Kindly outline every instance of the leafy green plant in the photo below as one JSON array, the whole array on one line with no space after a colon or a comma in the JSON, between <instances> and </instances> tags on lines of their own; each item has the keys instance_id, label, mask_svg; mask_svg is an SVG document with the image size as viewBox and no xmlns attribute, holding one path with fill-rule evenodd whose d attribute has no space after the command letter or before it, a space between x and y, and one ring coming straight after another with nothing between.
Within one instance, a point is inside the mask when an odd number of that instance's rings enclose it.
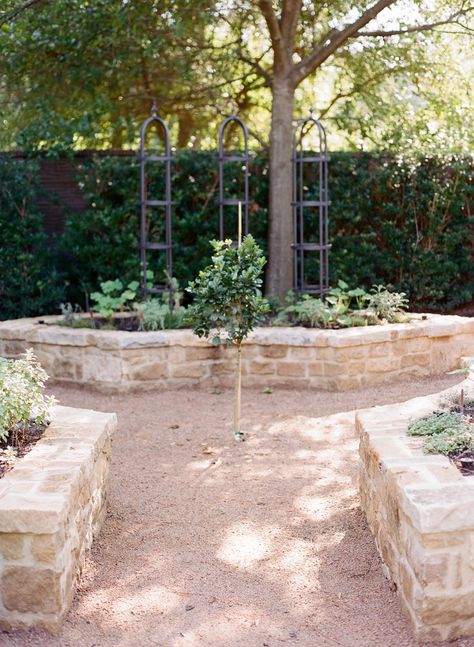
<instances>
[{"instance_id":1,"label":"leafy green plant","mask_svg":"<svg viewBox=\"0 0 474 647\"><path fill-rule=\"evenodd\" d=\"M219 241L210 241L214 251L211 264L201 271L195 281L191 282L187 290L194 298L194 303L190 306L188 318L197 336L211 338L214 345L224 344L235 344L237 351L237 361L234 422L234 436L241 439L240 420L241 377L241 344L269 308L268 304L261 294L261 273L266 260L261 250L252 236L248 235L244 238L240 247L234 247L231 240Z\"/></svg>"},{"instance_id":2,"label":"leafy green plant","mask_svg":"<svg viewBox=\"0 0 474 647\"><path fill-rule=\"evenodd\" d=\"M277 323L285 323L288 319L292 322L308 327L329 328L337 328L346 327L351 325L351 320L347 314L347 307L342 303L331 306L327 304L320 299L305 294L300 300L286 308L281 314Z\"/></svg>"},{"instance_id":3,"label":"leafy green plant","mask_svg":"<svg viewBox=\"0 0 474 647\"><path fill-rule=\"evenodd\" d=\"M92 309L110 322L113 318L115 313L123 311L126 307L130 307L136 298L139 287L138 281L132 281L125 287L120 279L116 279L103 282L100 285L102 292L95 292L91 294L91 300L96 302Z\"/></svg>"},{"instance_id":4,"label":"leafy green plant","mask_svg":"<svg viewBox=\"0 0 474 647\"><path fill-rule=\"evenodd\" d=\"M31 350L29 348L20 360L9 360L0 358L0 441L5 441L10 434L15 440L32 421L36 424L43 424L50 418L52 409L56 401L54 397L44 395L44 386L48 377Z\"/></svg>"},{"instance_id":5,"label":"leafy green plant","mask_svg":"<svg viewBox=\"0 0 474 647\"><path fill-rule=\"evenodd\" d=\"M474 447L474 426L468 417L456 412L434 412L433 414L415 421L410 424L408 428L408 435L418 437L424 437L423 449L425 453L432 453L449 454L453 452L460 451Z\"/></svg>"},{"instance_id":6,"label":"leafy green plant","mask_svg":"<svg viewBox=\"0 0 474 647\"><path fill-rule=\"evenodd\" d=\"M408 301L404 293L393 292L383 285L377 285L372 288L368 301L368 308L374 311L378 317L391 323L400 321L405 317L404 313L408 307Z\"/></svg>"},{"instance_id":7,"label":"leafy green plant","mask_svg":"<svg viewBox=\"0 0 474 647\"><path fill-rule=\"evenodd\" d=\"M181 304L183 294L180 289L178 280L165 272L167 284L169 289L158 296L134 305L135 309L139 314L141 324L139 329L147 331L153 331L167 329L175 329L183 326L186 314L186 309ZM151 289L153 278L152 272L147 271L148 285Z\"/></svg>"},{"instance_id":8,"label":"leafy green plant","mask_svg":"<svg viewBox=\"0 0 474 647\"><path fill-rule=\"evenodd\" d=\"M361 288L352 289L343 281L339 281L336 287L332 288L323 299L313 297L309 295L304 295L295 303L291 303L282 311L277 320L277 325L289 321L309 327L330 328L340 328L366 325L379 322L373 312L361 310L365 302L369 299L369 295ZM287 301L292 301L293 293L289 293Z\"/></svg>"},{"instance_id":9,"label":"leafy green plant","mask_svg":"<svg viewBox=\"0 0 474 647\"><path fill-rule=\"evenodd\" d=\"M184 324L184 319L186 314L186 310L183 306L174 307L170 307L167 299L163 297L159 298L152 298L136 305L136 309L140 314L141 328L146 331L151 331L181 328Z\"/></svg>"}]
</instances>

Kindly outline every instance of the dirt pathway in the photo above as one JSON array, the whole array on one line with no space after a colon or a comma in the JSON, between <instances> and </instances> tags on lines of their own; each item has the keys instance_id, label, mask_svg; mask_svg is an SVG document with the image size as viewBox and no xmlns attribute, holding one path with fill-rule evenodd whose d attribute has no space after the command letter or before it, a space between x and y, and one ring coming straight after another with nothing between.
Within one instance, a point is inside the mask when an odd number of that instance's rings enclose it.
<instances>
[{"instance_id":1,"label":"dirt pathway","mask_svg":"<svg viewBox=\"0 0 474 647\"><path fill-rule=\"evenodd\" d=\"M409 627L385 579L357 497L357 443L352 430L353 409L397 401L443 389L461 378L452 377L392 385L341 394L276 390L271 394L245 389L243 397L247 442L235 443L232 439L230 417L232 409L230 394L195 390L112 396L60 387L53 390L63 404L118 412L120 426L114 442L109 513L103 532L96 542L75 601L59 638L51 638L39 632L0 634L0 645L14 647L277 647L281 645L308 647L414 647ZM474 639L450 644L459 647L474 647Z\"/></svg>"}]
</instances>

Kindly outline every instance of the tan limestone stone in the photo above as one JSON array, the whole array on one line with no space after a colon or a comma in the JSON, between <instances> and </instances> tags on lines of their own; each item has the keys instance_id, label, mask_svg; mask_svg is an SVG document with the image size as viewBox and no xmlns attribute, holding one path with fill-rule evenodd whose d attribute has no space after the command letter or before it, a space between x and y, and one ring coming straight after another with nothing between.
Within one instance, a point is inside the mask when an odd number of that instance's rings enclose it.
<instances>
[{"instance_id":1,"label":"tan limestone stone","mask_svg":"<svg viewBox=\"0 0 474 647\"><path fill-rule=\"evenodd\" d=\"M265 345L260 347L260 352L261 356L265 358L278 359L286 358L288 354L288 350L289 350L287 346L281 346L277 345L269 346Z\"/></svg>"},{"instance_id":2,"label":"tan limestone stone","mask_svg":"<svg viewBox=\"0 0 474 647\"><path fill-rule=\"evenodd\" d=\"M8 533L0 532L0 556L3 560L7 561L20 560L26 556L27 552L25 541L25 535L18 533Z\"/></svg>"},{"instance_id":3,"label":"tan limestone stone","mask_svg":"<svg viewBox=\"0 0 474 647\"><path fill-rule=\"evenodd\" d=\"M282 362L277 365L277 374L281 376L290 377L304 377L306 374L306 365L300 362Z\"/></svg>"},{"instance_id":4,"label":"tan limestone stone","mask_svg":"<svg viewBox=\"0 0 474 647\"><path fill-rule=\"evenodd\" d=\"M213 360L217 359L221 356L222 352L220 347L209 347L205 347L201 348L197 347L185 348L185 361L206 360Z\"/></svg>"},{"instance_id":5,"label":"tan limestone stone","mask_svg":"<svg viewBox=\"0 0 474 647\"><path fill-rule=\"evenodd\" d=\"M52 569L47 569L19 566L13 566L4 569L0 582L1 597L4 607L10 611L29 612L58 613L61 609L61 599L60 574Z\"/></svg>"},{"instance_id":6,"label":"tan limestone stone","mask_svg":"<svg viewBox=\"0 0 474 647\"><path fill-rule=\"evenodd\" d=\"M275 362L269 361L253 360L248 368L249 373L253 374L262 375L275 375Z\"/></svg>"},{"instance_id":7,"label":"tan limestone stone","mask_svg":"<svg viewBox=\"0 0 474 647\"><path fill-rule=\"evenodd\" d=\"M57 533L55 534L32 535L30 539L30 548L32 557L36 561L49 564L55 564L58 557L58 553L60 549L58 545L58 539L61 535L61 533Z\"/></svg>"}]
</instances>

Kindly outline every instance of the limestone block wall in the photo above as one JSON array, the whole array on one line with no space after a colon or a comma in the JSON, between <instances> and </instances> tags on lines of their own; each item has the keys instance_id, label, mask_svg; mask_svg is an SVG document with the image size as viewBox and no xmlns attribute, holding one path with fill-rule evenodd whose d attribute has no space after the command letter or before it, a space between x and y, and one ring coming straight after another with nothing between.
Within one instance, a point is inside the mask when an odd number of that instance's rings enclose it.
<instances>
[{"instance_id":1,"label":"limestone block wall","mask_svg":"<svg viewBox=\"0 0 474 647\"><path fill-rule=\"evenodd\" d=\"M417 638L424 641L450 640L460 636L473 636L474 630L474 477L464 477L446 456L424 455L421 448L421 440L408 437L406 433L409 421L432 412L439 404L439 395L412 399L404 404L379 407L357 413L356 426L360 436L360 488L361 502L383 563L384 572L395 584L403 608L412 622ZM474 390L474 378L463 383L466 392Z\"/></svg>"},{"instance_id":2,"label":"limestone block wall","mask_svg":"<svg viewBox=\"0 0 474 647\"><path fill-rule=\"evenodd\" d=\"M474 348L474 319L453 316L431 315L414 315L411 323L336 330L273 327L256 329L244 343L243 356L244 385L261 387L281 385L301 388L317 388L341 391L394 379L439 374L458 367L462 356L471 355ZM141 333L76 329L40 324L34 318L14 321L0 322L0 356L16 357L28 347L32 347L51 378L55 380L90 385L106 391L179 387L191 385L232 385L236 349L216 347L198 338L189 330L172 330ZM58 317L46 317L45 322L55 321Z\"/></svg>"},{"instance_id":3,"label":"limestone block wall","mask_svg":"<svg viewBox=\"0 0 474 647\"><path fill-rule=\"evenodd\" d=\"M70 605L86 554L104 519L111 436L117 425L116 415L57 406L54 419L42 438L33 448L0 482L0 626L4 631L16 628L41 627L53 633L58 629Z\"/></svg>"}]
</instances>

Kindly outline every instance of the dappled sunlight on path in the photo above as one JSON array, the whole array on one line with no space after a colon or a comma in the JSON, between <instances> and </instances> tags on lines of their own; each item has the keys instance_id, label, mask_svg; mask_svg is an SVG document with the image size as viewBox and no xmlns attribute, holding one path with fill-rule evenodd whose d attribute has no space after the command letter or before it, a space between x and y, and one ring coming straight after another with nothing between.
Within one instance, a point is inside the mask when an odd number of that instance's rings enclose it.
<instances>
[{"instance_id":1,"label":"dappled sunlight on path","mask_svg":"<svg viewBox=\"0 0 474 647\"><path fill-rule=\"evenodd\" d=\"M227 392L219 395L197 390L109 397L62 388L55 391L64 404L118 411L120 427L114 442L109 516L85 569L83 580L60 637L51 639L38 632L0 635L0 645L50 647L274 647L284 644L311 647L411 647L415 645L396 598L381 573L380 563L360 508L357 492L357 441L354 434L352 409L383 402L380 388L348 394L276 391L271 396L253 391L244 391L246 443L233 442L230 419L232 403ZM384 396L388 402L438 390L453 382L453 378L389 388ZM474 641L458 641L457 646L474 645Z\"/></svg>"}]
</instances>

